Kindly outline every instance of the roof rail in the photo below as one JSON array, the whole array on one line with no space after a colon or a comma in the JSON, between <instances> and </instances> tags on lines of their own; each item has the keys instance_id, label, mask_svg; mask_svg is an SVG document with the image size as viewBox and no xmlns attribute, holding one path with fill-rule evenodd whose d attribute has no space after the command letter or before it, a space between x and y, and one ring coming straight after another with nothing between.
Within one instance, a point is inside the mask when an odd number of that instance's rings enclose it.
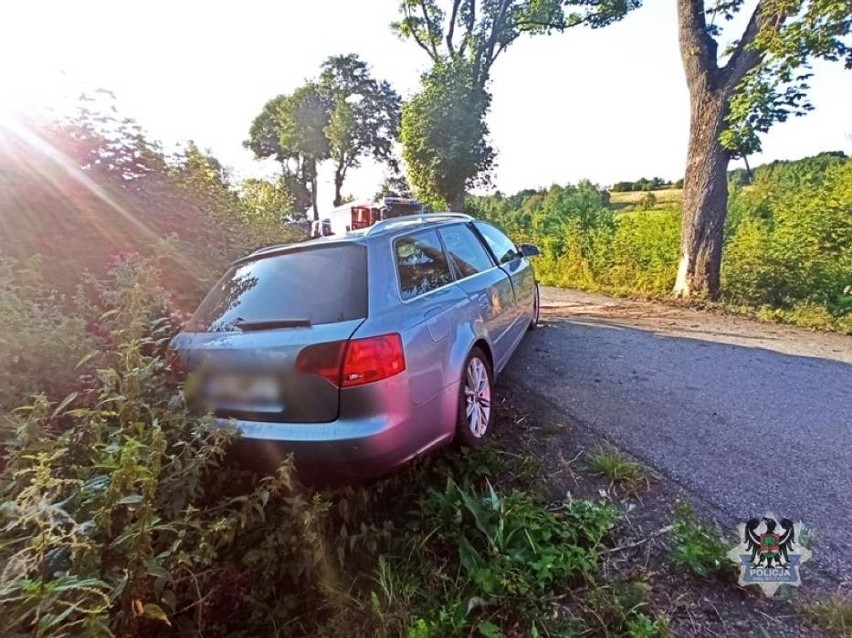
<instances>
[{"instance_id":1,"label":"roof rail","mask_svg":"<svg viewBox=\"0 0 852 638\"><path fill-rule=\"evenodd\" d=\"M413 215L401 216L388 219L382 220L371 226L366 230L365 237L374 233L391 227L397 223L426 223L432 221L439 221L442 219L452 219L473 220L474 218L467 214L450 212L446 213L424 213Z\"/></svg>"}]
</instances>

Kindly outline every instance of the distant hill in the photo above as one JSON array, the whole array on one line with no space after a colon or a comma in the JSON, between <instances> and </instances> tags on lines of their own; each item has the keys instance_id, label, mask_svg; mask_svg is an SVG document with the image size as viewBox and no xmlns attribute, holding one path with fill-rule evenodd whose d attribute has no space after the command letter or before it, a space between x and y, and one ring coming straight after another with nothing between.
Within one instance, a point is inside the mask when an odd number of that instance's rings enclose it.
<instances>
[{"instance_id":1,"label":"distant hill","mask_svg":"<svg viewBox=\"0 0 852 638\"><path fill-rule=\"evenodd\" d=\"M850 159L843 151L827 151L816 155L794 160L777 160L752 168L751 180L745 168L738 168L728 172L729 181L739 185L746 185L757 179L762 175L781 172L790 175L804 175L810 172L817 171L822 172L829 166L843 163Z\"/></svg>"},{"instance_id":2,"label":"distant hill","mask_svg":"<svg viewBox=\"0 0 852 638\"><path fill-rule=\"evenodd\" d=\"M828 151L816 155L794 160L777 160L751 168L751 178L746 168L736 168L728 172L729 181L742 185L747 185L760 174L778 170L790 170L802 172L813 170L823 170L829 165L844 161L848 158L843 151ZM620 181L615 183L607 189L611 193L631 193L653 191L668 191L681 189L683 185L683 179L668 181L659 177L647 178L643 177L635 181ZM624 202L630 202L635 201L628 195L623 195L620 199Z\"/></svg>"}]
</instances>

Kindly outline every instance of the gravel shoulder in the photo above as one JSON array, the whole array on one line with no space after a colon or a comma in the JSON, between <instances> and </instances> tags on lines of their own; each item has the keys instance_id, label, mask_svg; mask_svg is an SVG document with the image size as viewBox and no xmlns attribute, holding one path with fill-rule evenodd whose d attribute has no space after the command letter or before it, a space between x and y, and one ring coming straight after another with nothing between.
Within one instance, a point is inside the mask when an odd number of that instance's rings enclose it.
<instances>
[{"instance_id":1,"label":"gravel shoulder","mask_svg":"<svg viewBox=\"0 0 852 638\"><path fill-rule=\"evenodd\" d=\"M708 341L716 343L766 349L795 356L815 357L852 364L852 337L834 333L814 331L717 312L710 312L657 302L615 298L602 295L558 288L542 287L542 318L547 319L567 318L656 331L663 335Z\"/></svg>"}]
</instances>

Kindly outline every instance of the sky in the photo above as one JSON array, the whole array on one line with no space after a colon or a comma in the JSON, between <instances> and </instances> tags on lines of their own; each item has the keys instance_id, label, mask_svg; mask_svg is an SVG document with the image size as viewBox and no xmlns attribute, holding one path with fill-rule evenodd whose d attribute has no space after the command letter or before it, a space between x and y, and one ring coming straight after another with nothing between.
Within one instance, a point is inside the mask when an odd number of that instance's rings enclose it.
<instances>
[{"instance_id":1,"label":"sky","mask_svg":"<svg viewBox=\"0 0 852 638\"><path fill-rule=\"evenodd\" d=\"M420 74L428 68L428 56L414 44L397 39L388 26L396 17L397 0L243 0L239 2L152 0L140 4L110 0L30 0L4 4L0 21L0 125L4 109L50 107L83 90L103 87L115 92L121 113L135 119L166 147L190 139L211 151L239 177L271 175L274 165L256 161L242 145L251 122L269 98L291 91L316 73L328 56L355 52L371 65L375 77L388 80L405 99L417 90ZM498 160L492 184L504 192L588 179L603 185L655 176L675 180L683 175L688 131L688 96L677 44L675 0L646 0L645 6L614 26L599 30L576 29L563 34L522 38L511 46L495 64L492 77L493 102L488 121ZM793 159L827 150L852 151L852 74L839 65L816 64L811 97L815 112L776 126L764 139L764 153L751 159L752 165L775 159ZM385 169L368 162L348 178L343 190L359 199L371 197L381 180ZM320 198L330 203L333 193L329 166L322 175Z\"/></svg>"}]
</instances>

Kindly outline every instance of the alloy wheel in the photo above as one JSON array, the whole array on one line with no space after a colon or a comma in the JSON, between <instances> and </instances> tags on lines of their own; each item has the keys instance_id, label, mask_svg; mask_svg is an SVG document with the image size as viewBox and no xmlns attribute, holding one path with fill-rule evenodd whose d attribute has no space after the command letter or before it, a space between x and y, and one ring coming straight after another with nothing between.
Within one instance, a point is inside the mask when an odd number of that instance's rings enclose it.
<instances>
[{"instance_id":1,"label":"alloy wheel","mask_svg":"<svg viewBox=\"0 0 852 638\"><path fill-rule=\"evenodd\" d=\"M465 377L466 418L469 429L476 438L484 437L490 421L491 409L491 389L488 371L484 362L477 357L473 357L469 362Z\"/></svg>"}]
</instances>

